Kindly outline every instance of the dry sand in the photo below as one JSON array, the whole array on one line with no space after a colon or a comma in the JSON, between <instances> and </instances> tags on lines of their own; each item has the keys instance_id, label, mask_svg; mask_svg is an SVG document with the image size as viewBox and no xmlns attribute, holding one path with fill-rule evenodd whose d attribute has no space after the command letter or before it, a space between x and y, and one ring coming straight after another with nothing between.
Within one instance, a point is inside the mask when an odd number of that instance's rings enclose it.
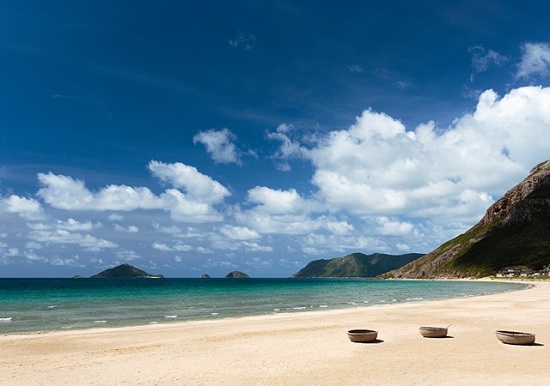
<instances>
[{"instance_id":1,"label":"dry sand","mask_svg":"<svg viewBox=\"0 0 550 386\"><path fill-rule=\"evenodd\" d=\"M288 315L238 318L225 320L111 329L103 329L37 334L0 336L0 385L294 385L508 385L517 384L550 385L549 353L550 337L550 283L541 282L530 289L501 294L450 300L402 304L337 311L312 312ZM536 333L536 344L531 346L513 346L500 343L494 335L498 328ZM379 341L371 344L350 343L345 332L354 328L377 329ZM451 324L448 339L424 339L417 330L421 326L445 326Z\"/></svg>"}]
</instances>

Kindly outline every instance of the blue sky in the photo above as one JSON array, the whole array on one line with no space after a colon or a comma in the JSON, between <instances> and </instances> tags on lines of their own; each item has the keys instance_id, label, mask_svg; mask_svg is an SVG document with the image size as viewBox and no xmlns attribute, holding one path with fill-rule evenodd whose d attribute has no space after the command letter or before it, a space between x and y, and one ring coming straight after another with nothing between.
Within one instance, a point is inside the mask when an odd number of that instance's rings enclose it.
<instances>
[{"instance_id":1,"label":"blue sky","mask_svg":"<svg viewBox=\"0 0 550 386\"><path fill-rule=\"evenodd\" d=\"M490 205L529 173L530 168L550 157L550 6L544 1L465 1L454 4L438 1L159 1L0 1L0 277L63 277L78 274L87 276L124 262L171 277L222 276L235 269L256 277L288 277L313 260L353 253L426 253L476 224Z\"/></svg>"}]
</instances>

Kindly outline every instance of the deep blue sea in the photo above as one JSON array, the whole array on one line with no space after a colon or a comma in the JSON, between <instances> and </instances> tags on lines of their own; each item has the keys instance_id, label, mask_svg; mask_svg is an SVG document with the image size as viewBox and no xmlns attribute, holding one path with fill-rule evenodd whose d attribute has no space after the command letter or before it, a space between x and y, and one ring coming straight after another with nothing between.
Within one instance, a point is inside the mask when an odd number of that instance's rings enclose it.
<instances>
[{"instance_id":1,"label":"deep blue sea","mask_svg":"<svg viewBox=\"0 0 550 386\"><path fill-rule=\"evenodd\" d=\"M510 283L455 281L414 281L354 279L223 279L0 279L0 333L35 332L89 328L125 326L227 318L255 315L263 315L374 306L448 298L455 298L510 291L525 288L524 284Z\"/></svg>"}]
</instances>

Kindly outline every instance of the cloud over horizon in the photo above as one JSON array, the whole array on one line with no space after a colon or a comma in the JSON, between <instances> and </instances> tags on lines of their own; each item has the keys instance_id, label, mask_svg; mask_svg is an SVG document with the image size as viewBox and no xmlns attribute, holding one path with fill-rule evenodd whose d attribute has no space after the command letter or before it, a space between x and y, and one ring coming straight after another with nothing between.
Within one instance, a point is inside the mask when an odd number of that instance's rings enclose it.
<instances>
[{"instance_id":1,"label":"cloud over horizon","mask_svg":"<svg viewBox=\"0 0 550 386\"><path fill-rule=\"evenodd\" d=\"M229 253L228 260L219 260L220 267L240 253L278 254L283 265L285 254L298 255L329 254L357 250L399 253L405 251L426 252L473 225L496 199L526 176L532 167L548 158L550 117L550 87L517 87L501 97L489 89L481 94L474 111L456 118L450 127L440 128L430 121L408 130L397 118L367 109L347 128L309 136L306 142L295 129L283 124L265 138L280 144L271 158L286 162L309 160L312 167L309 189L281 188L257 185L248 189L243 200L236 199L224 185L193 167L180 162L168 163L152 160L147 165L152 177L167 189L156 195L157 186L131 186L113 183L93 191L88 188L85 181L71 176L41 172L37 174L39 186L35 199L14 195L0 198L0 216L21 216L21 229L16 239L3 238L0 244L3 265L19 260L46 261L55 264L82 264L83 259L97 259L97 253L112 251L116 259L141 259L143 254L134 252L135 245L152 239L147 248L169 255L176 264L189 254ZM77 248L69 257L63 257L63 247ZM46 258L48 248L57 251ZM200 267L208 263L195 261Z\"/></svg>"}]
</instances>

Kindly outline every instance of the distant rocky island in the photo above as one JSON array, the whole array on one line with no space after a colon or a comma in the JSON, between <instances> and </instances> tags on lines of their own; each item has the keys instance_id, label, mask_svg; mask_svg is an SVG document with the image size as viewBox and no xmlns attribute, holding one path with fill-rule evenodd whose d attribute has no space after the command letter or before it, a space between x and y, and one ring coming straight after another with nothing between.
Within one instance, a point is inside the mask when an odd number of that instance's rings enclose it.
<instances>
[{"instance_id":1,"label":"distant rocky island","mask_svg":"<svg viewBox=\"0 0 550 386\"><path fill-rule=\"evenodd\" d=\"M295 278L322 277L374 277L402 266L423 256L423 254L417 253L413 253L401 255L392 255L376 253L369 255L361 253L353 253L348 255L327 260L326 259L316 260L309 263L298 272L290 277Z\"/></svg>"},{"instance_id":2,"label":"distant rocky island","mask_svg":"<svg viewBox=\"0 0 550 386\"><path fill-rule=\"evenodd\" d=\"M247 274L240 271L233 271L229 273L224 277L227 278L249 278L249 276Z\"/></svg>"},{"instance_id":3,"label":"distant rocky island","mask_svg":"<svg viewBox=\"0 0 550 386\"><path fill-rule=\"evenodd\" d=\"M540 274L549 273L550 265L550 159L534 167L526 178L493 204L479 222L465 233L443 244L425 256L398 269L381 275L382 278L459 278L498 275L508 271L523 271Z\"/></svg>"},{"instance_id":4,"label":"distant rocky island","mask_svg":"<svg viewBox=\"0 0 550 386\"><path fill-rule=\"evenodd\" d=\"M160 274L151 274L144 271L136 267L129 264L123 264L116 267L105 270L95 275L91 276L91 278L164 278L164 276Z\"/></svg>"}]
</instances>

